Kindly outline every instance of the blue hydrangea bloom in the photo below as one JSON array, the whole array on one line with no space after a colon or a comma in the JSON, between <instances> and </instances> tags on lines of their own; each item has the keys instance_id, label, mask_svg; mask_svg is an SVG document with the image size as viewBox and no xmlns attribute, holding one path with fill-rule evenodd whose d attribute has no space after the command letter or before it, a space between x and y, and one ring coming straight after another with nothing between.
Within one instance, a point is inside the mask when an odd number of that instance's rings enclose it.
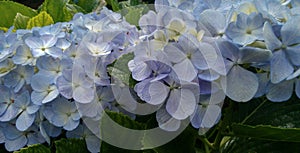
<instances>
[{"instance_id":1,"label":"blue hydrangea bloom","mask_svg":"<svg viewBox=\"0 0 300 153\"><path fill-rule=\"evenodd\" d=\"M48 54L56 58L62 56L62 52L59 48L55 47L56 41L57 43L57 38L56 36L51 34L46 34L48 35L42 35L38 37L39 36L31 36L26 38L25 41L26 45L31 49L32 55L35 57L39 57Z\"/></svg>"},{"instance_id":2,"label":"blue hydrangea bloom","mask_svg":"<svg viewBox=\"0 0 300 153\"><path fill-rule=\"evenodd\" d=\"M270 51L261 49L247 47L240 50L237 46L232 43L228 41L219 41L218 44L224 58L224 61L226 65L226 69L228 70L227 75L222 77L221 80L222 87L227 96L233 100L245 102L248 101L254 97L258 89L259 84L257 76L252 72L245 69L239 65L247 63L264 62L268 62L272 55Z\"/></svg>"},{"instance_id":3,"label":"blue hydrangea bloom","mask_svg":"<svg viewBox=\"0 0 300 153\"><path fill-rule=\"evenodd\" d=\"M36 58L34 58L31 52L29 47L27 45L23 44L24 45L20 45L16 50L16 54L12 57L12 59L15 64L26 65L34 65L36 60Z\"/></svg>"},{"instance_id":4,"label":"blue hydrangea bloom","mask_svg":"<svg viewBox=\"0 0 300 153\"><path fill-rule=\"evenodd\" d=\"M59 95L59 92L56 86L53 81L53 78L50 76L45 76L40 74L36 74L32 76L31 81L31 86L33 90L31 94L31 99L34 104L41 105L45 103L51 102L53 100Z\"/></svg>"},{"instance_id":5,"label":"blue hydrangea bloom","mask_svg":"<svg viewBox=\"0 0 300 153\"><path fill-rule=\"evenodd\" d=\"M63 127L63 129L70 131L70 130L74 130L79 124L81 116L80 115L78 111L74 102L71 102L64 98L60 97L57 98L46 106L43 111L43 114L48 121L52 124L58 127Z\"/></svg>"},{"instance_id":6,"label":"blue hydrangea bloom","mask_svg":"<svg viewBox=\"0 0 300 153\"><path fill-rule=\"evenodd\" d=\"M279 32L280 35L279 35L281 39L279 39L273 30L271 25L269 24L271 23L265 23L264 28L264 35L265 41L267 48L273 52L273 54L272 58L270 62L270 70L271 82L276 84L284 80L285 79L294 72L294 66L296 66L300 65L299 58L300 58L300 54L299 49L300 45L298 45L300 42L300 37L299 27L294 25L296 25L300 23L300 19L299 17L295 17L291 19L287 21L287 23L283 25Z\"/></svg>"},{"instance_id":7,"label":"blue hydrangea bloom","mask_svg":"<svg viewBox=\"0 0 300 153\"><path fill-rule=\"evenodd\" d=\"M22 88L25 85L29 85L31 81L31 77L33 76L34 72L34 71L33 67L26 65L28 66L19 66L14 70L12 71L4 77L4 83L5 85L14 89L14 92L19 92Z\"/></svg>"},{"instance_id":8,"label":"blue hydrangea bloom","mask_svg":"<svg viewBox=\"0 0 300 153\"><path fill-rule=\"evenodd\" d=\"M226 32L226 34L234 43L245 46L246 45L250 44L257 40L263 40L263 35L262 31L265 19L264 21L262 14L258 13L252 13L249 15L243 14L245 13L241 13L239 14L238 14L236 22L233 22L228 25Z\"/></svg>"},{"instance_id":9,"label":"blue hydrangea bloom","mask_svg":"<svg viewBox=\"0 0 300 153\"><path fill-rule=\"evenodd\" d=\"M3 129L3 132L5 136L5 148L9 151L15 151L20 149L27 145L27 146L35 144L40 144L45 142L45 140L42 136L38 130L39 129L35 126L33 126L26 130L25 132L17 130L16 127L10 124L7 124L5 128L5 132Z\"/></svg>"}]
</instances>

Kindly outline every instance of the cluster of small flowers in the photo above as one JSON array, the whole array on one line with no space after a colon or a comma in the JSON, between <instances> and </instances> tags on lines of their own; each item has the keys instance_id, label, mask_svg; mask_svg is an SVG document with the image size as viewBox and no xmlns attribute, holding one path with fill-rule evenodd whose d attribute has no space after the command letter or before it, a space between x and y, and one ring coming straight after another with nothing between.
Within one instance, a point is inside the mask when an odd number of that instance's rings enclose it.
<instances>
[{"instance_id":1,"label":"cluster of small flowers","mask_svg":"<svg viewBox=\"0 0 300 153\"><path fill-rule=\"evenodd\" d=\"M133 53L135 57L127 64L133 79L137 81L133 90L137 95L136 99L141 100L151 105L160 106L156 113L156 118L160 128L169 131L175 131L180 127L181 121L190 118L192 124L195 128L206 129L210 128L216 124L220 118L222 104L226 96L237 102L246 102L257 97L266 96L270 101L279 102L288 100L294 92L294 83L296 95L300 98L300 26L300 2L296 0L285 1L275 0L241 0L237 1L225 0L155 0L155 11L150 11L139 19L139 29L126 22L119 14L103 8L100 13L82 14L76 14L72 21L28 30L18 30L12 33L12 28L6 33L0 32L0 143L4 143L7 150L12 151L17 150L27 145L38 143L50 142L50 138L59 136L63 129L67 131L66 136L85 139L89 151L98 152L100 148L100 139L95 134L93 125L98 125L104 109L125 113L134 118L133 114L129 110L135 109L128 95L113 90L112 76L109 76L107 67L115 62L124 54Z\"/></svg>"}]
</instances>

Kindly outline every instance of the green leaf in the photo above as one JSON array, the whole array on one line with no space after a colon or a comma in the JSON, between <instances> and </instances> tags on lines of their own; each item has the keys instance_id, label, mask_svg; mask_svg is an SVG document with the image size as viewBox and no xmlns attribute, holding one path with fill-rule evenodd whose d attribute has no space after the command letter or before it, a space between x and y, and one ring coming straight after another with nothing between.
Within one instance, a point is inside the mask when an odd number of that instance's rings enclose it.
<instances>
[{"instance_id":1,"label":"green leaf","mask_svg":"<svg viewBox=\"0 0 300 153\"><path fill-rule=\"evenodd\" d=\"M115 79L117 79L121 81L126 85L129 85L130 87L134 87L135 82L131 77L131 73L128 67L128 62L133 59L134 56L133 53L129 53L129 54L122 55L120 58L115 61L112 65L108 66L108 73Z\"/></svg>"},{"instance_id":2,"label":"green leaf","mask_svg":"<svg viewBox=\"0 0 300 153\"><path fill-rule=\"evenodd\" d=\"M8 28L12 26L14 22L15 16L16 18L17 13L20 13L25 16L32 17L38 14L37 13L35 10L34 10L21 4L15 2L9 1L0 1L0 11L2 12L0 15L0 27L4 27Z\"/></svg>"},{"instance_id":3,"label":"green leaf","mask_svg":"<svg viewBox=\"0 0 300 153\"><path fill-rule=\"evenodd\" d=\"M101 119L101 126L102 138L106 138L103 140L111 139L111 141L118 143L123 143L127 142L127 141L131 143L130 140L140 140L137 145L141 145L142 141L142 137L138 138L135 137L129 133L125 132L121 133L110 132L112 133L105 132L108 131L118 131L119 126L109 126L110 124L109 122L111 118L116 124L118 124L123 127L130 129L140 130L144 130L146 127L146 125L135 121L130 118L127 116L120 113L108 111L106 111L106 113ZM140 151L128 150L115 147L103 141L102 142L101 149L101 153L143 153Z\"/></svg>"},{"instance_id":4,"label":"green leaf","mask_svg":"<svg viewBox=\"0 0 300 153\"><path fill-rule=\"evenodd\" d=\"M300 148L299 147L300 143L288 142L279 142L260 140L244 138L233 138L232 140L227 143L226 148L222 149L221 152L222 153L269 153L296 153L300 152Z\"/></svg>"},{"instance_id":5,"label":"green leaf","mask_svg":"<svg viewBox=\"0 0 300 153\"><path fill-rule=\"evenodd\" d=\"M30 29L34 27L41 27L53 24L54 22L51 16L44 11L41 12L36 16L32 18L28 21L27 28L28 29Z\"/></svg>"},{"instance_id":6,"label":"green leaf","mask_svg":"<svg viewBox=\"0 0 300 153\"><path fill-rule=\"evenodd\" d=\"M298 142L300 142L300 128L284 128L276 127L268 125L260 125L254 126L238 124L233 124L232 127L232 131L235 136L249 137L254 138L267 140L278 141Z\"/></svg>"},{"instance_id":7,"label":"green leaf","mask_svg":"<svg viewBox=\"0 0 300 153\"><path fill-rule=\"evenodd\" d=\"M247 103L232 103L234 106L232 110L233 112L231 115L230 135L233 136L231 140L226 142L223 149L225 153L229 153L233 152L237 153L241 153L249 150L249 152L267 152L271 153L276 152L276 153L283 152L299 152L299 147L294 147L300 145L300 103L298 102L298 98L294 95L289 101L281 103L277 103L266 101L262 98L253 100Z\"/></svg>"},{"instance_id":8,"label":"green leaf","mask_svg":"<svg viewBox=\"0 0 300 153\"><path fill-rule=\"evenodd\" d=\"M139 3L140 5L139 0L129 0L130 2L131 7L132 6L139 5Z\"/></svg>"},{"instance_id":9,"label":"green leaf","mask_svg":"<svg viewBox=\"0 0 300 153\"><path fill-rule=\"evenodd\" d=\"M118 0L107 0L108 4L111 5L113 11L115 11L115 12L120 10Z\"/></svg>"},{"instance_id":10,"label":"green leaf","mask_svg":"<svg viewBox=\"0 0 300 153\"><path fill-rule=\"evenodd\" d=\"M30 19L30 17L20 14L22 13L17 13L17 14L14 20L14 24L13 24L15 29L25 29L27 28L27 24Z\"/></svg>"},{"instance_id":11,"label":"green leaf","mask_svg":"<svg viewBox=\"0 0 300 153\"><path fill-rule=\"evenodd\" d=\"M55 23L58 22L60 22L67 21L65 17L65 13L62 13L62 9L63 11L64 9L65 8L68 1L69 0L45 0L43 4L42 5L42 11L46 11L49 15L50 14L53 19Z\"/></svg>"},{"instance_id":12,"label":"green leaf","mask_svg":"<svg viewBox=\"0 0 300 153\"><path fill-rule=\"evenodd\" d=\"M79 1L75 4L79 6L87 12L91 12L95 9L96 9L100 2L100 0L77 0Z\"/></svg>"},{"instance_id":13,"label":"green leaf","mask_svg":"<svg viewBox=\"0 0 300 153\"><path fill-rule=\"evenodd\" d=\"M84 140L78 139L66 139L65 138L55 141L56 153L89 153L89 151L88 151Z\"/></svg>"},{"instance_id":14,"label":"green leaf","mask_svg":"<svg viewBox=\"0 0 300 153\"><path fill-rule=\"evenodd\" d=\"M23 148L19 151L14 152L16 153L51 153L50 149L44 145L40 144L33 144L35 145L31 145L25 148Z\"/></svg>"},{"instance_id":15,"label":"green leaf","mask_svg":"<svg viewBox=\"0 0 300 153\"><path fill-rule=\"evenodd\" d=\"M72 4L65 4L67 5L63 8L64 16L64 20L67 21L71 20L73 18L74 14L78 13L79 12L86 13L86 11L80 7L76 5Z\"/></svg>"},{"instance_id":16,"label":"green leaf","mask_svg":"<svg viewBox=\"0 0 300 153\"><path fill-rule=\"evenodd\" d=\"M276 103L268 101L267 101L262 104L263 100L264 99L254 99L254 100L247 103L234 103L235 106L234 106L233 110L237 110L232 113L232 122L239 123L243 121L244 121L244 124L251 125L271 125L275 127L299 128L300 128L300 104L297 97L293 96L289 101L281 103ZM244 119L247 118L246 120Z\"/></svg>"},{"instance_id":17,"label":"green leaf","mask_svg":"<svg viewBox=\"0 0 300 153\"><path fill-rule=\"evenodd\" d=\"M0 30L6 32L8 31L8 28L4 27L0 27Z\"/></svg>"},{"instance_id":18,"label":"green leaf","mask_svg":"<svg viewBox=\"0 0 300 153\"><path fill-rule=\"evenodd\" d=\"M131 24L138 26L138 22L141 16L145 14L150 10L148 6L146 5L127 6L126 5L126 0L125 3L121 3L125 6L122 6L123 8L120 13L125 17L126 21L130 23Z\"/></svg>"},{"instance_id":19,"label":"green leaf","mask_svg":"<svg viewBox=\"0 0 300 153\"><path fill-rule=\"evenodd\" d=\"M174 152L183 153L196 153L195 147L196 135L194 130L193 127L188 126L182 133L173 140L168 143L164 145L154 149L156 152L161 153L176 153Z\"/></svg>"}]
</instances>

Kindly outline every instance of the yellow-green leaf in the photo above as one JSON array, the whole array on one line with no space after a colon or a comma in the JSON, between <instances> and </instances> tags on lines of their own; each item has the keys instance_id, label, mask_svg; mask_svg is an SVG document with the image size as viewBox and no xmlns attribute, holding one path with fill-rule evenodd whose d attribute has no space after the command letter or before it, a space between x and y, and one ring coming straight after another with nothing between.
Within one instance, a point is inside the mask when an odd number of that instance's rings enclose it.
<instances>
[{"instance_id":1,"label":"yellow-green leaf","mask_svg":"<svg viewBox=\"0 0 300 153\"><path fill-rule=\"evenodd\" d=\"M4 27L0 27L0 31L2 31L7 32L8 30L8 28Z\"/></svg>"},{"instance_id":2,"label":"yellow-green leaf","mask_svg":"<svg viewBox=\"0 0 300 153\"><path fill-rule=\"evenodd\" d=\"M54 23L53 19L52 18L47 12L43 11L42 12L38 14L38 15L34 17L29 20L27 25L27 29L30 29L34 27L40 27L50 25Z\"/></svg>"},{"instance_id":3,"label":"yellow-green leaf","mask_svg":"<svg viewBox=\"0 0 300 153\"><path fill-rule=\"evenodd\" d=\"M17 14L14 20L14 24L13 24L15 29L25 29L27 26L27 24L30 19L30 17L20 14L22 13L17 13Z\"/></svg>"},{"instance_id":4,"label":"yellow-green leaf","mask_svg":"<svg viewBox=\"0 0 300 153\"><path fill-rule=\"evenodd\" d=\"M45 0L43 4L42 5L42 11L46 11L49 15L50 14L53 19L53 21L58 22L66 21L64 15L64 13L62 12L68 1L69 0Z\"/></svg>"}]
</instances>

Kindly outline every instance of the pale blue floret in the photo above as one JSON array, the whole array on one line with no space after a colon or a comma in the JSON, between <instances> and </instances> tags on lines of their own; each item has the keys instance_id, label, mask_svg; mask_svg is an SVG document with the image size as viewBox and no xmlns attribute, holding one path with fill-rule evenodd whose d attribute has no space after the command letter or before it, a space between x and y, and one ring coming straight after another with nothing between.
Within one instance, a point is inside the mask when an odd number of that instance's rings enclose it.
<instances>
[{"instance_id":1,"label":"pale blue floret","mask_svg":"<svg viewBox=\"0 0 300 153\"><path fill-rule=\"evenodd\" d=\"M50 123L58 127L63 127L63 129L70 131L70 130L74 130L79 124L81 116L80 115L74 102L71 102L66 99L62 97L59 97L55 99L55 100L48 104L47 105L43 111L43 113L45 117Z\"/></svg>"},{"instance_id":2,"label":"pale blue floret","mask_svg":"<svg viewBox=\"0 0 300 153\"><path fill-rule=\"evenodd\" d=\"M236 22L233 22L229 24L226 31L226 35L235 43L244 46L250 44L256 41L257 40L263 40L263 32L262 34L263 25L265 21L260 13L252 13L249 15L243 14L245 13L242 13L238 14Z\"/></svg>"},{"instance_id":3,"label":"pale blue floret","mask_svg":"<svg viewBox=\"0 0 300 153\"><path fill-rule=\"evenodd\" d=\"M34 65L36 60L36 58L34 58L31 52L29 47L27 45L23 44L24 45L20 45L16 50L16 54L12 57L12 59L15 64L26 65Z\"/></svg>"},{"instance_id":4,"label":"pale blue floret","mask_svg":"<svg viewBox=\"0 0 300 153\"><path fill-rule=\"evenodd\" d=\"M5 141L5 148L9 151L15 151L21 149L22 147L31 145L36 144L44 143L45 141L45 140L42 136L38 130L39 129L35 126L33 126L26 130L26 132L20 131L14 126L10 124L7 124L5 128L5 131L3 130L4 135L6 140Z\"/></svg>"},{"instance_id":5,"label":"pale blue floret","mask_svg":"<svg viewBox=\"0 0 300 153\"><path fill-rule=\"evenodd\" d=\"M265 41L267 48L273 52L273 54L272 58L270 62L270 68L271 82L276 84L284 80L285 79L294 72L294 66L299 66L300 64L299 60L300 56L300 50L299 52L300 44L299 46L300 40L300 32L299 26L293 26L300 23L300 19L299 17L295 17L292 19L288 20L288 22L284 25L282 27L279 32L280 35L279 35L281 39L279 39L269 23L265 23L264 28L264 35Z\"/></svg>"},{"instance_id":6,"label":"pale blue floret","mask_svg":"<svg viewBox=\"0 0 300 153\"><path fill-rule=\"evenodd\" d=\"M33 103L38 105L42 105L49 102L53 101L59 94L59 92L56 86L53 81L53 78L50 76L46 76L38 74L36 74L32 77L31 82L31 86L33 90L31 94L31 99Z\"/></svg>"},{"instance_id":7,"label":"pale blue floret","mask_svg":"<svg viewBox=\"0 0 300 153\"><path fill-rule=\"evenodd\" d=\"M8 74L4 77L4 83L5 85L14 89L14 92L19 92L25 84L26 85L30 85L31 81L31 77L33 76L34 72L34 71L33 67L26 65L28 66L19 66L14 70Z\"/></svg>"},{"instance_id":8,"label":"pale blue floret","mask_svg":"<svg viewBox=\"0 0 300 153\"><path fill-rule=\"evenodd\" d=\"M228 41L219 41L218 45L223 56L228 71L226 76L222 77L221 80L222 87L227 96L233 100L246 102L253 98L256 93L258 89L259 84L258 79L254 73L250 71L243 68L241 64L261 62L268 62L272 55L270 51L261 49L253 48L243 48L240 50L237 46L232 43Z\"/></svg>"},{"instance_id":9,"label":"pale blue floret","mask_svg":"<svg viewBox=\"0 0 300 153\"><path fill-rule=\"evenodd\" d=\"M25 39L25 41L26 45L30 48L33 56L35 57L39 57L47 54L50 55L55 58L60 57L62 56L62 52L60 48L55 47L56 41L57 43L57 38L55 35L51 34L46 34L48 35L36 36L31 36Z\"/></svg>"}]
</instances>

